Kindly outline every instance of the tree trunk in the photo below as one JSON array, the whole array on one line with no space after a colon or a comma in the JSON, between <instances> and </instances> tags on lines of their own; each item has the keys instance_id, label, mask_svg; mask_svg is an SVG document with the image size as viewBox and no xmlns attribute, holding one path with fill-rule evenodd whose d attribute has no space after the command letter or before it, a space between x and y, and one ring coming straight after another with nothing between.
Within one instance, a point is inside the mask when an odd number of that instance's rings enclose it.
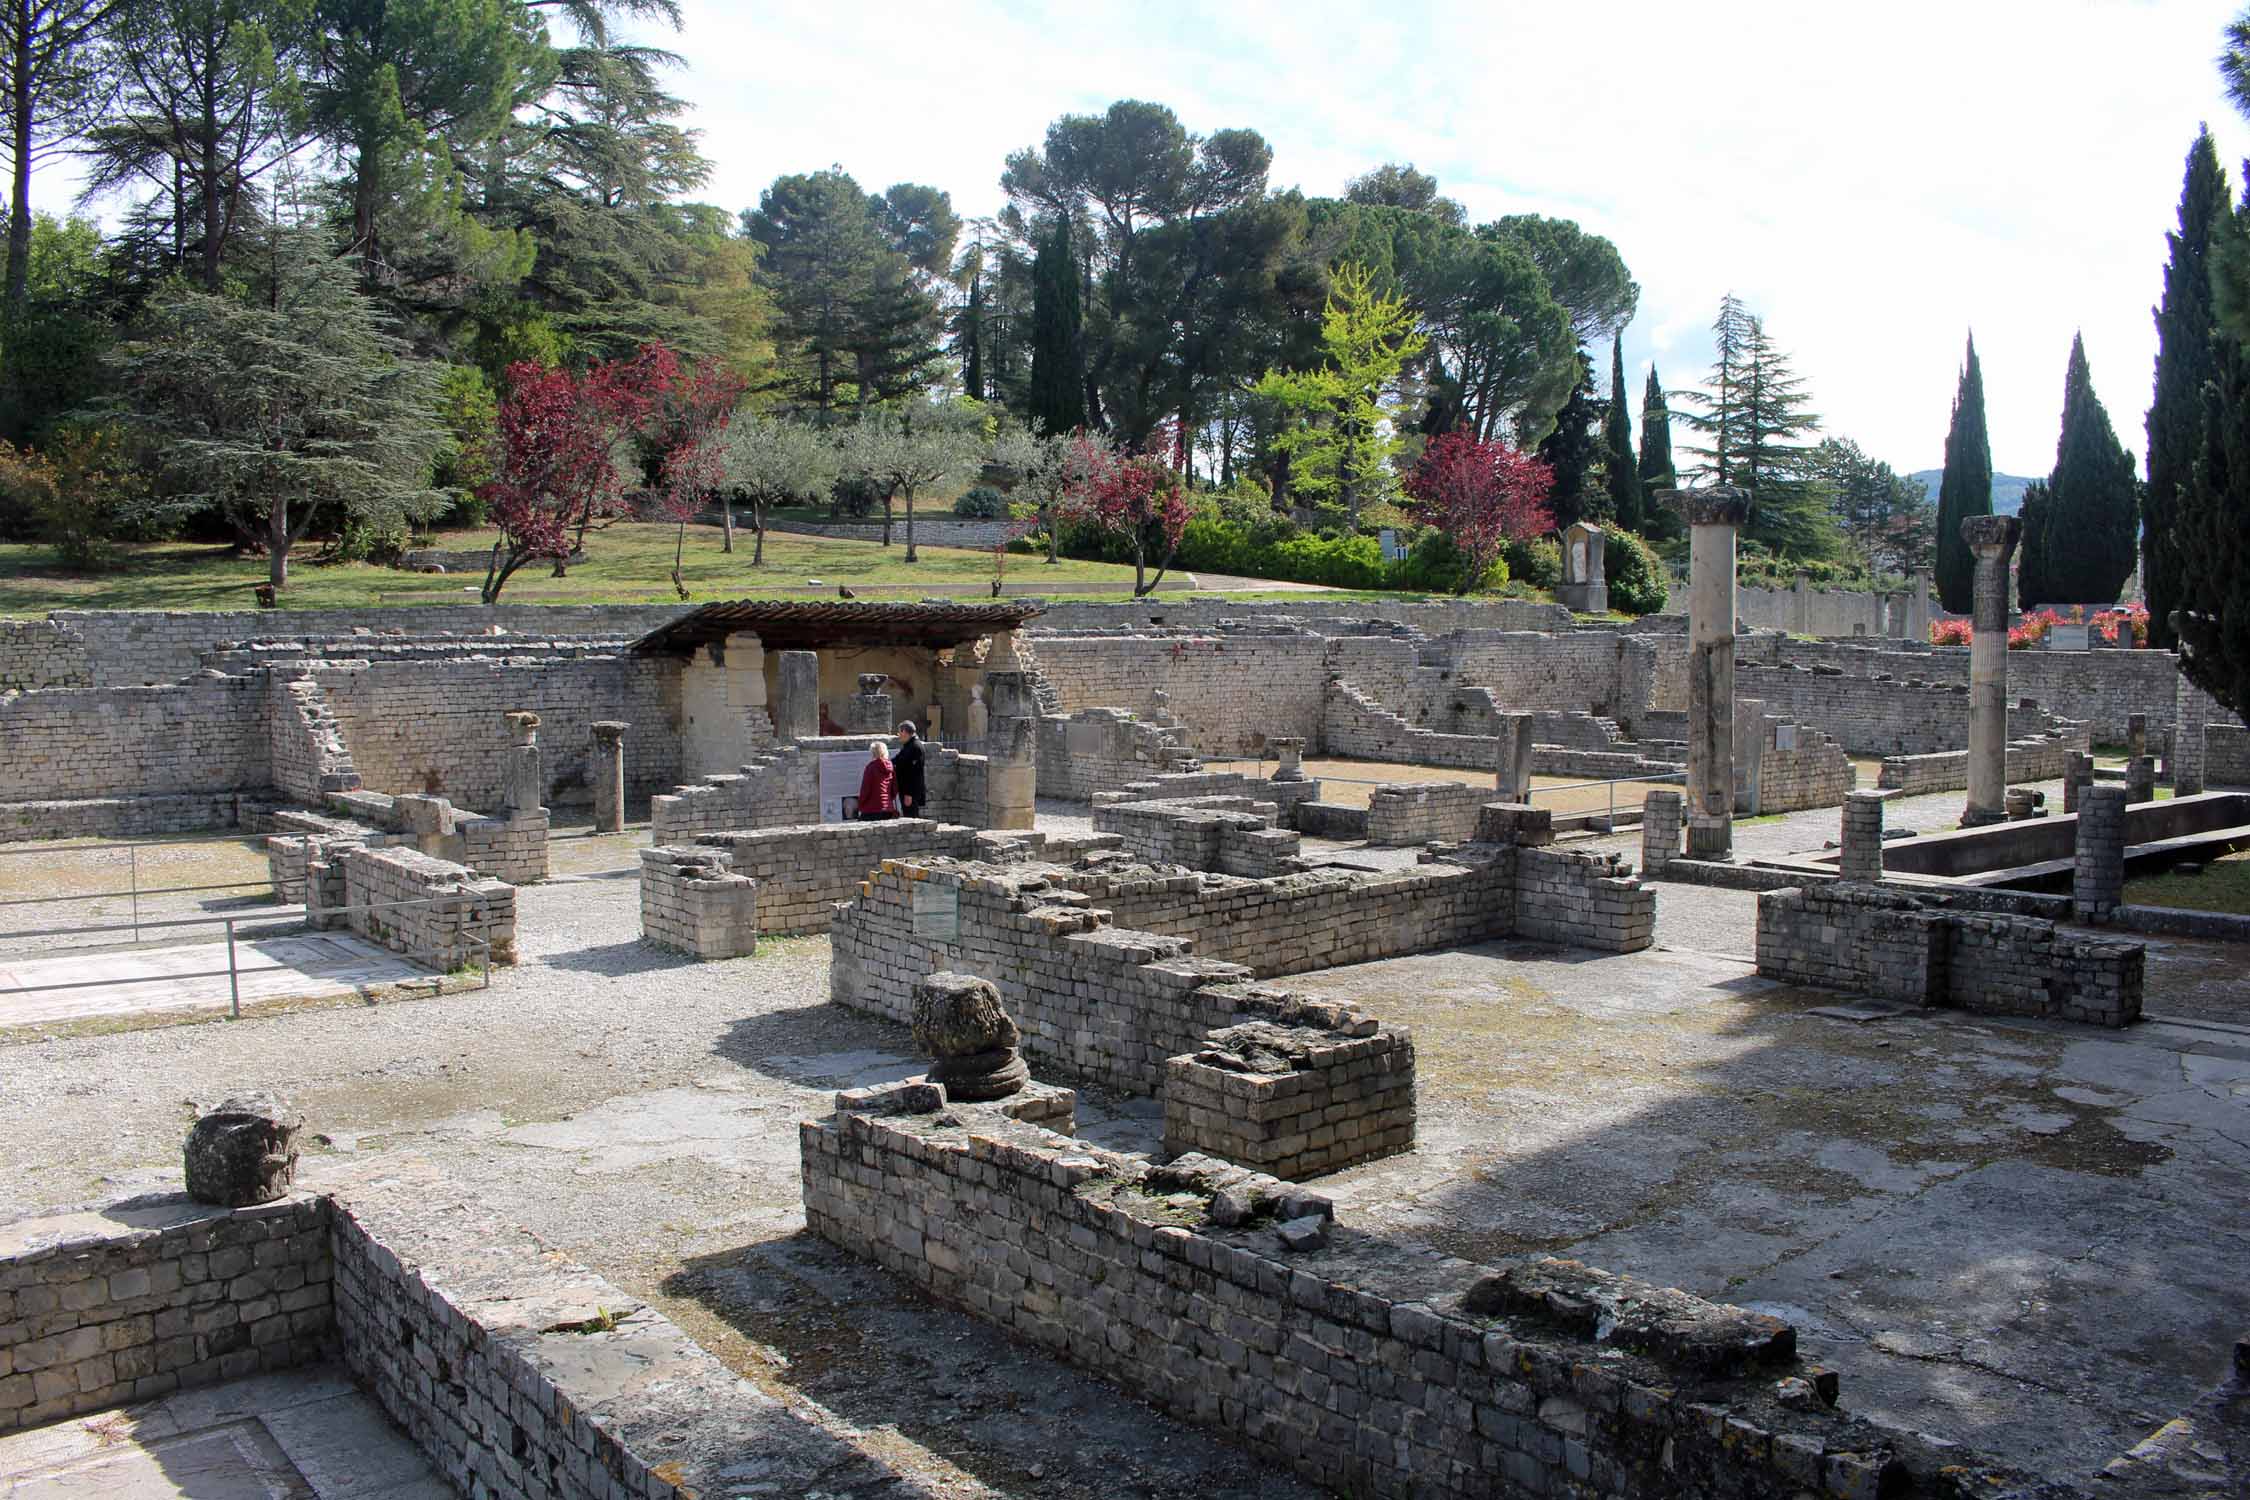
<instances>
[{"instance_id":1,"label":"tree trunk","mask_svg":"<svg viewBox=\"0 0 2250 1500\"><path fill-rule=\"evenodd\" d=\"M32 166L34 116L32 100L30 30L32 22L28 0L12 0L14 40L12 67L13 96L8 100L14 148L13 153L4 308L11 321L22 312L27 299L28 271L33 213L29 200Z\"/></svg>"},{"instance_id":2,"label":"tree trunk","mask_svg":"<svg viewBox=\"0 0 2250 1500\"><path fill-rule=\"evenodd\" d=\"M1051 503L1043 509L1042 514L1047 536L1047 549L1046 562L1050 565L1057 563L1059 542L1059 513Z\"/></svg>"},{"instance_id":3,"label":"tree trunk","mask_svg":"<svg viewBox=\"0 0 2250 1500\"><path fill-rule=\"evenodd\" d=\"M915 536L915 492L910 486L905 492L905 524L906 546L904 561L910 563L918 561L918 555Z\"/></svg>"},{"instance_id":4,"label":"tree trunk","mask_svg":"<svg viewBox=\"0 0 2250 1500\"><path fill-rule=\"evenodd\" d=\"M884 515L881 545L887 548L891 544L893 521L893 500L887 492L884 498Z\"/></svg>"},{"instance_id":5,"label":"tree trunk","mask_svg":"<svg viewBox=\"0 0 2250 1500\"><path fill-rule=\"evenodd\" d=\"M278 592L287 585L287 560L292 540L287 519L287 501L278 497L271 502L269 509L269 585Z\"/></svg>"},{"instance_id":6,"label":"tree trunk","mask_svg":"<svg viewBox=\"0 0 2250 1500\"><path fill-rule=\"evenodd\" d=\"M219 167L217 145L218 131L212 130L206 133L203 154L203 197L204 241L202 249L202 277L205 289L212 292L220 291L220 223Z\"/></svg>"},{"instance_id":7,"label":"tree trunk","mask_svg":"<svg viewBox=\"0 0 2250 1500\"><path fill-rule=\"evenodd\" d=\"M721 503L723 530L722 552L731 554L734 549L734 517L731 500L731 494L722 494Z\"/></svg>"},{"instance_id":8,"label":"tree trunk","mask_svg":"<svg viewBox=\"0 0 2250 1500\"><path fill-rule=\"evenodd\" d=\"M753 567L762 565L763 555L763 546L766 535L765 509L763 505L754 506L753 523L755 527L755 537L752 563Z\"/></svg>"}]
</instances>

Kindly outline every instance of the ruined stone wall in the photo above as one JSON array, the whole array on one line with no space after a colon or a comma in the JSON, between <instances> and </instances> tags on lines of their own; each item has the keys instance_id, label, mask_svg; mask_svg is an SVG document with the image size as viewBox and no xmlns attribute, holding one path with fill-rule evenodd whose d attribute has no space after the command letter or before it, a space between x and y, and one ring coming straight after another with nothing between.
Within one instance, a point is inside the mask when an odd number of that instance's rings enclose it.
<instances>
[{"instance_id":1,"label":"ruined stone wall","mask_svg":"<svg viewBox=\"0 0 2250 1500\"><path fill-rule=\"evenodd\" d=\"M2207 752L2206 775L2208 782L2215 785L2250 786L2250 728L2213 722L2207 726Z\"/></svg>"},{"instance_id":2,"label":"ruined stone wall","mask_svg":"<svg viewBox=\"0 0 2250 1500\"><path fill-rule=\"evenodd\" d=\"M1298 868L1299 834L1273 826L1277 809L1246 797L1216 796L1144 802L1112 801L1095 804L1092 824L1097 833L1117 835L1122 849L1137 861L1260 878Z\"/></svg>"},{"instance_id":3,"label":"ruined stone wall","mask_svg":"<svg viewBox=\"0 0 2250 1500\"><path fill-rule=\"evenodd\" d=\"M835 904L856 894L865 879L888 860L939 857L970 858L978 851L978 829L922 819L894 819L881 821L807 825L738 833L727 832L701 835L696 845L725 851L732 873L755 880L759 889L757 905L758 931L765 933L811 933L829 930Z\"/></svg>"},{"instance_id":4,"label":"ruined stone wall","mask_svg":"<svg viewBox=\"0 0 2250 1500\"><path fill-rule=\"evenodd\" d=\"M90 685L93 675L83 637L71 627L49 620L0 620L0 692Z\"/></svg>"},{"instance_id":5,"label":"ruined stone wall","mask_svg":"<svg viewBox=\"0 0 2250 1500\"><path fill-rule=\"evenodd\" d=\"M694 842L702 834L820 825L819 758L822 753L853 752L865 756L868 735L803 740L758 756L737 772L711 775L657 795L651 802L652 839L659 844ZM932 819L982 827L987 817L988 757L925 744L925 775Z\"/></svg>"},{"instance_id":6,"label":"ruined stone wall","mask_svg":"<svg viewBox=\"0 0 2250 1500\"><path fill-rule=\"evenodd\" d=\"M329 792L356 789L361 783L332 709L318 683L309 676L287 680L277 675L269 681L268 708L272 778L277 792L286 800L315 805Z\"/></svg>"},{"instance_id":7,"label":"ruined stone wall","mask_svg":"<svg viewBox=\"0 0 2250 1500\"><path fill-rule=\"evenodd\" d=\"M1278 1015L1213 1032L1204 1050L1168 1059L1163 1083L1165 1152L1175 1157L1193 1151L1294 1182L1412 1149L1416 1129L1415 1052L1410 1036L1366 1023L1338 1030L1276 995Z\"/></svg>"},{"instance_id":8,"label":"ruined stone wall","mask_svg":"<svg viewBox=\"0 0 2250 1500\"><path fill-rule=\"evenodd\" d=\"M1400 783L1375 786L1370 792L1366 837L1370 843L1395 846L1421 844L1437 840L1456 842L1473 837L1481 805L1497 796L1492 790L1459 783Z\"/></svg>"},{"instance_id":9,"label":"ruined stone wall","mask_svg":"<svg viewBox=\"0 0 2250 1500\"><path fill-rule=\"evenodd\" d=\"M1330 1210L1268 1179L1198 1161L1160 1169L993 1115L839 1113L801 1127L807 1223L815 1234L1184 1419L1220 1430L1320 1486L1358 1496L1600 1495L1621 1500L1786 1500L1796 1497L1947 1494L1934 1471L1910 1475L1880 1429L1819 1406L1794 1412L1775 1402L1776 1379L1797 1372L1794 1331L1773 1320L1556 1260L1500 1272L1330 1223L1324 1247L1288 1254L1266 1219L1229 1229L1175 1207L1181 1185L1206 1196L1223 1187L1274 1212ZM1989 1465L1947 1444L1941 1461Z\"/></svg>"},{"instance_id":10,"label":"ruined stone wall","mask_svg":"<svg viewBox=\"0 0 2250 1500\"><path fill-rule=\"evenodd\" d=\"M643 937L653 945L707 959L727 959L753 953L759 931L756 882L731 872L729 855L715 847L647 847L640 851L639 895Z\"/></svg>"},{"instance_id":11,"label":"ruined stone wall","mask_svg":"<svg viewBox=\"0 0 2250 1500\"><path fill-rule=\"evenodd\" d=\"M1771 667L1737 661L1736 697L1761 701L1770 716L1811 727L1837 740L1849 754L1910 755L1964 748L1967 736L1969 697L1965 673L1957 684L1918 678L1848 675L1826 665ZM2012 739L2029 738L2061 727L2049 704L2011 674L2008 734ZM2026 696L2039 706L2029 709L2019 706ZM1918 658L1898 662L1902 668L1918 664Z\"/></svg>"},{"instance_id":12,"label":"ruined stone wall","mask_svg":"<svg viewBox=\"0 0 2250 1500\"><path fill-rule=\"evenodd\" d=\"M1164 691L1192 749L1207 754L1246 755L1259 751L1269 736L1298 736L1316 744L1321 731L1322 691L1326 676L1324 639L1304 632L1273 629L1205 635L1040 635L1035 639L1039 669L1058 694L1063 713L1097 707L1123 708L1146 718L1156 711L1155 691Z\"/></svg>"},{"instance_id":13,"label":"ruined stone wall","mask_svg":"<svg viewBox=\"0 0 2250 1500\"><path fill-rule=\"evenodd\" d=\"M1038 727L1038 788L1040 796L1079 801L1195 762L1181 731L1129 716L1129 711L1113 708L1082 708L1068 717L1041 717Z\"/></svg>"},{"instance_id":14,"label":"ruined stone wall","mask_svg":"<svg viewBox=\"0 0 2250 1500\"><path fill-rule=\"evenodd\" d=\"M1759 896L1756 945L1758 973L1767 977L1917 1004L1949 1006L1977 1013L2038 1016L2110 1027L2126 1026L2141 1016L2145 945L2070 936L2045 919L1944 909L1930 900L1876 887L1830 883L1768 891Z\"/></svg>"},{"instance_id":15,"label":"ruined stone wall","mask_svg":"<svg viewBox=\"0 0 2250 1500\"><path fill-rule=\"evenodd\" d=\"M1045 651L1044 633L1071 630L1213 629L1223 624L1305 626L1327 635L1355 633L1375 624L1410 627L1432 637L1463 629L1524 630L1570 629L1572 620L1564 606L1510 598L1460 599L1432 602L1374 599L1333 600L1284 595L1267 601L1234 601L1199 598L1152 598L1122 603L1055 601L1030 626Z\"/></svg>"},{"instance_id":16,"label":"ruined stone wall","mask_svg":"<svg viewBox=\"0 0 2250 1500\"><path fill-rule=\"evenodd\" d=\"M92 1211L0 1225L0 1433L156 1398L172 1392L319 1360L330 1329L332 1264L324 1200L299 1194L273 1203L236 1209L196 1204L182 1197L160 1202L136 1201L129 1215Z\"/></svg>"},{"instance_id":17,"label":"ruined stone wall","mask_svg":"<svg viewBox=\"0 0 2250 1500\"><path fill-rule=\"evenodd\" d=\"M1737 620L1751 628L1830 638L1894 638L1903 636L1907 596L1904 592L1890 595L1858 591L1807 588L1803 590L1737 586L1736 595ZM1688 607L1686 589L1675 586L1668 599L1667 609L1684 614Z\"/></svg>"},{"instance_id":18,"label":"ruined stone wall","mask_svg":"<svg viewBox=\"0 0 2250 1500\"><path fill-rule=\"evenodd\" d=\"M1556 634L1470 630L1440 644L1461 685L1489 688L1497 702L1508 710L1550 710L1616 717L1622 709L1639 706L1627 701L1622 689L1625 658L1636 649L1630 637L1605 632Z\"/></svg>"},{"instance_id":19,"label":"ruined stone wall","mask_svg":"<svg viewBox=\"0 0 2250 1500\"><path fill-rule=\"evenodd\" d=\"M320 861L307 865L307 916L315 926L330 926L339 920L357 934L443 973L474 966L515 963L515 888L497 878L481 877L469 868L410 849L350 847L339 851L342 914L334 913L336 890L333 866L324 874Z\"/></svg>"},{"instance_id":20,"label":"ruined stone wall","mask_svg":"<svg viewBox=\"0 0 2250 1500\"><path fill-rule=\"evenodd\" d=\"M265 678L204 676L170 686L124 689L57 689L0 697L0 802L155 796L261 790L273 782Z\"/></svg>"},{"instance_id":21,"label":"ruined stone wall","mask_svg":"<svg viewBox=\"0 0 2250 1500\"><path fill-rule=\"evenodd\" d=\"M679 666L672 661L613 655L577 659L525 658L352 665L328 662L314 669L365 785L385 792L442 794L459 805L496 807L503 803L509 740L500 715L519 709L539 713L546 805L590 804L592 797L592 722L626 720L626 770L629 795L668 789L682 778L677 734Z\"/></svg>"},{"instance_id":22,"label":"ruined stone wall","mask_svg":"<svg viewBox=\"0 0 2250 1500\"><path fill-rule=\"evenodd\" d=\"M1877 784L1879 788L1909 795L1967 788L1969 751L1955 750L1918 755L1884 757ZM2070 753L2088 749L2085 725L2074 730L2010 742L2005 748L2005 779L2011 786L2063 777Z\"/></svg>"},{"instance_id":23,"label":"ruined stone wall","mask_svg":"<svg viewBox=\"0 0 2250 1500\"><path fill-rule=\"evenodd\" d=\"M1417 728L1375 702L1348 680L1330 680L1326 685L1321 745L1326 754L1384 762L1488 770L1496 769L1497 745L1492 733L1456 734ZM1678 771L1679 762L1648 757L1639 746L1617 740L1604 722L1587 714L1534 713L1534 773L1600 780ZM1576 745L1549 743L1542 735L1580 742ZM1613 749L1581 748L1588 743L1608 743Z\"/></svg>"}]
</instances>

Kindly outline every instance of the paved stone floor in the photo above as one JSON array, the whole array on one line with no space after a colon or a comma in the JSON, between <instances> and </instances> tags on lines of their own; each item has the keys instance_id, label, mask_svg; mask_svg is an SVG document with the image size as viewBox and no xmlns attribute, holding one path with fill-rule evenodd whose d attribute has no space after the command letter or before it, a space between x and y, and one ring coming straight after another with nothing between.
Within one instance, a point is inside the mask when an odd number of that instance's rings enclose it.
<instances>
[{"instance_id":1,"label":"paved stone floor","mask_svg":"<svg viewBox=\"0 0 2250 1500\"><path fill-rule=\"evenodd\" d=\"M229 946L223 941L40 958L0 957L0 1028L156 1012L225 1009L232 1003L236 983L229 978ZM344 995L429 977L430 971L367 941L343 933L238 939L234 958L243 1005Z\"/></svg>"},{"instance_id":2,"label":"paved stone floor","mask_svg":"<svg viewBox=\"0 0 2250 1500\"><path fill-rule=\"evenodd\" d=\"M0 1437L0 1500L76 1500L97 1495L109 1500L452 1500L456 1493L407 1437L338 1369L322 1367L248 1379L169 1397L133 1408Z\"/></svg>"},{"instance_id":3,"label":"paved stone floor","mask_svg":"<svg viewBox=\"0 0 2250 1500\"><path fill-rule=\"evenodd\" d=\"M1748 971L1754 896L1669 884L1659 887L1659 952L1616 958L1512 944L1296 978L1290 984L1364 992L1380 1014L1414 1028L1423 1057L1423 1141L1417 1153L1330 1179L1352 1217L1480 1256L1547 1247L1785 1313L1844 1377L1846 1403L2084 1476L2200 1393L2250 1314L2250 1007L2233 955L2178 944L2153 953L2152 1012L2202 1011L2115 1034L1926 1014L1862 1023L1824 1015L1836 998L1767 986ZM700 965L640 945L632 880L578 877L522 893L523 965L487 990L211 1024L0 1044L0 1217L177 1186L179 1139L196 1106L243 1086L282 1089L309 1115L307 1178L332 1154L398 1153L433 1160L471 1198L533 1230L673 1318L787 1409L743 1493L877 1496L904 1474L918 1495L1281 1499L1309 1493L1283 1474L918 1297L803 1233L794 1125L838 1088L919 1071L905 1030L829 1006L825 940L772 941L755 958ZM1150 1101L1082 1097L1084 1133L1108 1145L1147 1148L1162 1124ZM1742 830L1790 849L1835 836L1833 810ZM1891 819L1941 822L1954 795L1893 806Z\"/></svg>"}]
</instances>

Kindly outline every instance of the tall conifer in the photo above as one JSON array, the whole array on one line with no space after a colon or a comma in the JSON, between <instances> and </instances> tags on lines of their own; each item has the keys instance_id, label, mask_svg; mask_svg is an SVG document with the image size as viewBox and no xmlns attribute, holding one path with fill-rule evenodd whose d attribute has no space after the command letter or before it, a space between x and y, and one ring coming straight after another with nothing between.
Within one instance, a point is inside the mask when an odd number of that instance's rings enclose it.
<instances>
[{"instance_id":1,"label":"tall conifer","mask_svg":"<svg viewBox=\"0 0 2250 1500\"><path fill-rule=\"evenodd\" d=\"M2082 340L2075 335L2067 371L2064 410L2055 468L2049 480L2050 500L2041 580L2051 597L2041 602L2108 603L2115 600L2134 567L2138 486L2130 453L2124 449L2092 385Z\"/></svg>"},{"instance_id":2,"label":"tall conifer","mask_svg":"<svg viewBox=\"0 0 2250 1500\"><path fill-rule=\"evenodd\" d=\"M2168 616L2178 601L2179 549L2178 510L2202 441L2203 386L2217 372L2213 342L2216 326L2209 261L2213 231L2228 214L2228 185L2207 127L2200 134L2188 153L2176 231L2167 236L2170 249L2161 302L2154 314L2159 338L2153 401L2146 418L2148 480L2142 509L2141 558L2152 645L2175 642Z\"/></svg>"},{"instance_id":3,"label":"tall conifer","mask_svg":"<svg viewBox=\"0 0 2250 1500\"><path fill-rule=\"evenodd\" d=\"M1684 522L1653 498L1659 491L1677 489L1678 479L1672 455L1669 412L1659 375L1653 361L1644 393L1638 468L1638 477L1643 500L1646 535L1674 538L1684 531Z\"/></svg>"},{"instance_id":4,"label":"tall conifer","mask_svg":"<svg viewBox=\"0 0 2250 1500\"><path fill-rule=\"evenodd\" d=\"M1622 364L1621 334L1613 335L1612 372L1609 406L1603 423L1611 517L1622 528L1638 531L1645 525L1643 494L1633 446L1631 423Z\"/></svg>"},{"instance_id":5,"label":"tall conifer","mask_svg":"<svg viewBox=\"0 0 2250 1500\"><path fill-rule=\"evenodd\" d=\"M1029 414L1036 431L1049 436L1065 435L1086 425L1081 324L1080 283L1068 217L1057 215L1051 235L1039 247L1033 266L1034 299L1032 367L1029 392Z\"/></svg>"},{"instance_id":6,"label":"tall conifer","mask_svg":"<svg viewBox=\"0 0 2250 1500\"><path fill-rule=\"evenodd\" d=\"M1974 560L1960 533L1961 522L1969 516L1991 514L1992 466L1980 366L1971 333L1952 411L1939 492L1935 571L1936 590L1943 609L1960 615L1972 609Z\"/></svg>"}]
</instances>

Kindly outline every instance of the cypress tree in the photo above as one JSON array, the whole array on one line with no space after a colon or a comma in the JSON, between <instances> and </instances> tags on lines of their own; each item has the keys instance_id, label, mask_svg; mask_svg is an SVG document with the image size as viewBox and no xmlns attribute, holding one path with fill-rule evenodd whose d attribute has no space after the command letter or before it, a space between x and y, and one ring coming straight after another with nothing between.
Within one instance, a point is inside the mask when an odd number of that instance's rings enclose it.
<instances>
[{"instance_id":1,"label":"cypress tree","mask_svg":"<svg viewBox=\"0 0 2250 1500\"><path fill-rule=\"evenodd\" d=\"M2052 494L2047 482L2035 480L2027 484L2021 498L2019 543L2016 555L2017 568L2016 585L2018 609L2028 612L2050 602L2069 602L2053 586L2049 578L2052 516Z\"/></svg>"},{"instance_id":2,"label":"cypress tree","mask_svg":"<svg viewBox=\"0 0 2250 1500\"><path fill-rule=\"evenodd\" d=\"M1612 377L1609 406L1603 422L1611 515L1618 526L1639 532L1645 525L1643 495L1633 446L1630 415L1622 366L1621 334L1613 335Z\"/></svg>"},{"instance_id":3,"label":"cypress tree","mask_svg":"<svg viewBox=\"0 0 2250 1500\"><path fill-rule=\"evenodd\" d=\"M1952 412L1939 491L1935 572L1936 591L1943 609L1961 615L1972 610L1974 559L1960 533L1961 522L1969 516L1991 514L1992 468L1981 373L1971 334Z\"/></svg>"},{"instance_id":4,"label":"cypress tree","mask_svg":"<svg viewBox=\"0 0 2250 1500\"><path fill-rule=\"evenodd\" d=\"M1685 528L1675 513L1653 500L1656 492L1677 488L1678 480L1673 461L1668 407L1658 373L1653 362L1644 393L1638 469L1638 480L1643 499L1644 523L1648 536L1677 537Z\"/></svg>"},{"instance_id":5,"label":"cypress tree","mask_svg":"<svg viewBox=\"0 0 2250 1500\"><path fill-rule=\"evenodd\" d=\"M2134 568L2138 486L2130 453L2123 448L2093 387L2081 337L2075 335L2066 376L2065 402L2056 465L2047 485L2050 492L2041 580L2051 599L2042 602L2113 603Z\"/></svg>"},{"instance_id":6,"label":"cypress tree","mask_svg":"<svg viewBox=\"0 0 2250 1500\"><path fill-rule=\"evenodd\" d=\"M2179 634L2184 674L2238 714L2250 715L2250 354L2232 335L2222 334L2214 346L2215 377L2204 386L2200 450L2178 495L2177 532ZM2220 233L2235 249L2250 247L2241 219L2250 217L2250 192L2246 192L2243 214Z\"/></svg>"},{"instance_id":7,"label":"cypress tree","mask_svg":"<svg viewBox=\"0 0 2250 1500\"><path fill-rule=\"evenodd\" d=\"M1034 261L1033 345L1028 414L1035 429L1046 436L1069 434L1086 425L1082 353L1080 281L1067 217L1058 215L1051 236L1041 244Z\"/></svg>"},{"instance_id":8,"label":"cypress tree","mask_svg":"<svg viewBox=\"0 0 2250 1500\"><path fill-rule=\"evenodd\" d=\"M964 367L964 389L967 397L981 402L986 399L982 354L982 328L984 308L981 275L973 273L963 331L965 348Z\"/></svg>"},{"instance_id":9,"label":"cypress tree","mask_svg":"<svg viewBox=\"0 0 2250 1500\"><path fill-rule=\"evenodd\" d=\"M2201 132L2188 154L2176 232L2167 235L2170 251L2161 303L2154 313L2159 338L2154 397L2146 418L2148 482L2142 510L2141 557L2152 645L2174 645L2169 616L2178 601L2178 508L2202 445L2203 385L2214 377L2216 324L2209 259L2213 234L2228 212L2228 186L2208 128Z\"/></svg>"},{"instance_id":10,"label":"cypress tree","mask_svg":"<svg viewBox=\"0 0 2250 1500\"><path fill-rule=\"evenodd\" d=\"M1582 351L1578 354L1579 378L1569 398L1556 416L1554 426L1536 449L1536 456L1552 466L1554 477L1548 500L1555 528L1558 532L1588 515L1586 476L1600 441L1594 431L1598 417L1590 358Z\"/></svg>"}]
</instances>

